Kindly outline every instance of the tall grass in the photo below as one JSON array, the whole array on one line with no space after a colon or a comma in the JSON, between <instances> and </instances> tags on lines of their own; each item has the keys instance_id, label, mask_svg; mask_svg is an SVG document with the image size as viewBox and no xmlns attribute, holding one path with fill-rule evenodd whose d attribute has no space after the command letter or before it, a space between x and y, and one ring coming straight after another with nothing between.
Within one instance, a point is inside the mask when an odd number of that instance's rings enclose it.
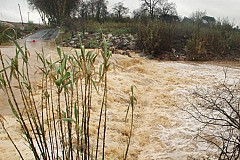
<instances>
[{"instance_id":1,"label":"tall grass","mask_svg":"<svg viewBox=\"0 0 240 160\"><path fill-rule=\"evenodd\" d=\"M0 78L1 89L5 92L8 98L9 105L19 124L23 135L36 160L37 159L101 159L105 159L105 154L107 129L108 125L107 120L107 109L109 105L107 100L108 94L108 72L110 64L109 61L112 55L108 49L107 42L104 40L103 50L101 50L99 55L91 51L86 51L83 45L79 53L77 50L73 55L62 52L60 48L57 48L58 58L55 60L46 58L45 53L37 53L39 64L38 72L41 73L40 98L34 95L33 82L29 74L31 71L29 68L29 52L27 48L23 48L15 41L16 48L16 56L6 61L0 51L0 59L2 67ZM92 109L97 107L93 105L97 93L101 98L101 103L97 128L97 134L93 136L90 130L91 126L92 113ZM129 108L131 116L131 127L127 143L127 147L123 159L127 159L128 152L132 133L133 119L133 111L136 100L132 86L132 94L129 101ZM19 153L21 159L24 159L23 155L19 150L11 136L5 128L4 123L5 119L1 118L1 123L10 139ZM12 86L16 83L19 89L23 105L20 105L17 99L17 93ZM101 55L102 63L97 66L94 60Z\"/></svg>"},{"instance_id":2,"label":"tall grass","mask_svg":"<svg viewBox=\"0 0 240 160\"><path fill-rule=\"evenodd\" d=\"M5 35L11 36L13 39L14 35L16 39L19 37L16 37L17 33L17 30L16 30L11 27L4 26L0 25L0 32L3 34L0 34L0 45L5 42L8 42L9 40L10 39L6 36Z\"/></svg>"}]
</instances>

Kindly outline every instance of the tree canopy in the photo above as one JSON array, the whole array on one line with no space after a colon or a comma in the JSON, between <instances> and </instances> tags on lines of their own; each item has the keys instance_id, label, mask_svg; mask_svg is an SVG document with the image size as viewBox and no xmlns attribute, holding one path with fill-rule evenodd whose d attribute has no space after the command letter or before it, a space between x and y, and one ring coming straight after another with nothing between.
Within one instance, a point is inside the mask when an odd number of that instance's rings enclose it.
<instances>
[{"instance_id":1,"label":"tree canopy","mask_svg":"<svg viewBox=\"0 0 240 160\"><path fill-rule=\"evenodd\" d=\"M127 14L128 14L129 10L129 8L125 7L124 6L122 2L120 2L116 4L113 8L114 15L119 19L120 19Z\"/></svg>"},{"instance_id":2,"label":"tree canopy","mask_svg":"<svg viewBox=\"0 0 240 160\"><path fill-rule=\"evenodd\" d=\"M171 2L168 2L168 0L141 0L142 2L142 9L148 11L149 16L153 19L155 18L159 18L162 15L175 15L177 14L176 7L175 3Z\"/></svg>"},{"instance_id":3,"label":"tree canopy","mask_svg":"<svg viewBox=\"0 0 240 160\"><path fill-rule=\"evenodd\" d=\"M36 9L39 13L41 17L43 22L46 23L46 20L48 20L48 23L52 24L59 25L63 24L66 19L70 17L73 12L77 9L78 9L79 5L81 2L81 0L27 0L29 5L34 9Z\"/></svg>"},{"instance_id":4,"label":"tree canopy","mask_svg":"<svg viewBox=\"0 0 240 160\"><path fill-rule=\"evenodd\" d=\"M81 6L80 6L78 10L79 10L79 12L78 16L82 18L89 18L94 19L100 22L101 22L103 18L106 18L108 14L107 7L107 1L105 0L89 0L84 2L83 2Z\"/></svg>"}]
</instances>

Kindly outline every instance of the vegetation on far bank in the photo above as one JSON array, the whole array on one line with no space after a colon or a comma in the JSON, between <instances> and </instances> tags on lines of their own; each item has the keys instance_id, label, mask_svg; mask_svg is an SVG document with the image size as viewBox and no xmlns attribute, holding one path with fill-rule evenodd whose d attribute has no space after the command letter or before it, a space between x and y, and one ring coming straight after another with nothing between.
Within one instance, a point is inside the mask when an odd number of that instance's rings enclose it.
<instances>
[{"instance_id":1,"label":"vegetation on far bank","mask_svg":"<svg viewBox=\"0 0 240 160\"><path fill-rule=\"evenodd\" d=\"M199 11L193 12L191 16L182 18L177 15L176 4L167 0L141 0L141 7L133 11L131 17L129 17L129 9L122 3L118 3L114 5L111 11L108 10L108 3L104 0L89 0L81 3L79 0L63 1L56 4L56 1L51 0L52 5L42 5L36 1L28 0L30 6L38 10L43 22L51 26L61 26L60 36L55 40L58 45L62 42L70 43L72 38L78 37L79 33L86 34L84 33L113 34L114 36L131 35L135 37L134 42L135 44L134 49L139 50L159 58L167 57L171 60L183 59L188 60L211 60L222 59L235 60L240 58L240 29L226 19L216 19L210 16L205 11ZM84 46L97 47L101 44L95 37L86 36L87 42ZM35 28L34 25L29 24L27 29L23 31L16 29L18 37L20 37L31 31ZM2 41L6 41L6 37L0 37ZM0 26L1 32L5 29L1 26ZM64 14L60 14L60 11L65 11ZM76 47L80 47L78 44Z\"/></svg>"},{"instance_id":2,"label":"vegetation on far bank","mask_svg":"<svg viewBox=\"0 0 240 160\"><path fill-rule=\"evenodd\" d=\"M240 30L226 19L219 19L217 20L203 11L195 11L191 16L182 18L178 16L176 4L167 0L141 0L141 7L133 11L131 17L129 15L129 8L125 7L123 3L120 2L115 4L110 11L106 0L88 0L83 2L78 0L64 1L57 3L53 0L50 1L52 5L39 3L36 1L28 0L30 6L38 10L42 18L42 21L54 26L61 26L65 28L60 41L58 38L57 43L59 43L64 40L71 41L71 38L79 32L83 33L102 33L106 34L110 33L116 35L132 34L136 36L136 44L135 48L144 52L160 58L165 56L170 57L179 57L183 55L188 60L201 60L228 59L237 59L240 57L239 53L240 49ZM95 39L91 39L90 43L97 44ZM65 11L64 13L60 11Z\"/></svg>"},{"instance_id":3,"label":"vegetation on far bank","mask_svg":"<svg viewBox=\"0 0 240 160\"><path fill-rule=\"evenodd\" d=\"M85 23L79 23L79 19L75 19L72 23L74 30L65 27L64 33L65 37L58 41L59 45L61 41L70 42L72 37L77 35L79 32L88 34L97 33L111 34L115 36L129 35L129 34L134 36L136 42L135 49L143 51L147 54L150 54L156 57L161 58L165 56L170 57L185 57L186 60L216 60L222 59L235 60L240 58L240 30L232 25L228 20L220 20L213 23L204 21L202 17L195 19L186 18L181 21L168 22L164 21L149 21L145 22L141 20L135 20L133 19L128 22L118 22L108 21L101 24L95 21L91 20ZM97 43L96 39L92 38L90 43Z\"/></svg>"}]
</instances>

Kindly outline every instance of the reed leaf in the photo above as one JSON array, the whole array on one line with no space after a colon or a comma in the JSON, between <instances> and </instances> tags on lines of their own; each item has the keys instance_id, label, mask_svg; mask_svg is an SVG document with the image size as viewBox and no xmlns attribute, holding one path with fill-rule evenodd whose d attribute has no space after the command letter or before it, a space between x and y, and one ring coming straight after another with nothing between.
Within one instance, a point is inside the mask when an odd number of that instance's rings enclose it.
<instances>
[{"instance_id":1,"label":"reed leaf","mask_svg":"<svg viewBox=\"0 0 240 160\"><path fill-rule=\"evenodd\" d=\"M68 122L72 122L76 123L76 120L72 118L62 118L63 121Z\"/></svg>"},{"instance_id":2,"label":"reed leaf","mask_svg":"<svg viewBox=\"0 0 240 160\"><path fill-rule=\"evenodd\" d=\"M10 106L12 112L17 119L19 119L19 115L15 108L14 107L10 99L8 99L8 102Z\"/></svg>"}]
</instances>

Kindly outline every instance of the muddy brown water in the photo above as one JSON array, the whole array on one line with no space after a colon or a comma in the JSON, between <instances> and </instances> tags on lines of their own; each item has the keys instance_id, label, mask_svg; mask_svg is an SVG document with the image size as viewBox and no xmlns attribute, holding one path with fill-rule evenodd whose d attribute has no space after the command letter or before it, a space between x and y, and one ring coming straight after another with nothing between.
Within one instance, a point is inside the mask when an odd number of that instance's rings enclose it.
<instances>
[{"instance_id":1,"label":"muddy brown water","mask_svg":"<svg viewBox=\"0 0 240 160\"><path fill-rule=\"evenodd\" d=\"M30 67L31 70L30 75L33 80L36 80L40 78L38 74L35 74L37 64L39 63L37 59L36 52L40 52L44 51L45 55L47 56L56 55L57 53L56 49L57 47L54 41L49 40L41 41L36 40L35 42L29 40L23 39L24 40L20 40L17 42L21 45L19 46L24 46L26 43L27 48L30 52L30 57L29 61ZM210 65L211 70L211 66L217 65L218 66L235 68L235 69L239 69L240 67L240 62L236 61L216 61L212 62L196 62L198 63L192 62L178 62L184 66L199 66ZM0 114L5 115L11 115L11 110L10 110L6 94L1 91L0 92ZM9 43L8 45L0 46L1 53L3 54L5 58L9 57L13 57L15 54L16 48L13 43ZM70 50L69 48L67 49L65 47L65 50ZM21 105L21 101L18 101L20 105ZM174 66L174 63L170 63L171 65L173 64ZM17 90L14 91L18 92ZM196 71L191 71L194 72Z\"/></svg>"},{"instance_id":2,"label":"muddy brown water","mask_svg":"<svg viewBox=\"0 0 240 160\"><path fill-rule=\"evenodd\" d=\"M131 58L121 55L113 55L112 61L117 63L121 67L115 71L113 69L109 75L109 100L112 105L109 110L111 120L109 132L113 134L108 143L111 145L109 153L115 159L120 159L115 155L121 155L122 151L119 144L122 144L120 135L115 133L116 129L119 133L124 132L125 128L120 125L119 108L123 107L122 104L127 98L124 93L128 93L129 86L133 84L137 86L137 93L138 104L135 111L134 134L130 151L131 159L169 159L173 160L198 159L208 159L208 155L216 153L216 148L210 148L205 144L198 144L194 138L194 133L200 126L191 119L187 119L188 116L176 107L175 100L178 105L184 105L183 96L188 93L187 91L199 86L206 88L212 88L225 79L224 71L227 72L228 79L227 83L232 84L239 81L240 73L240 62L221 61L217 62L178 62L150 60L135 54ZM56 45L50 41L38 41L36 42L27 42L27 47L31 53L30 58L31 73L30 77L36 80L40 77L35 72L38 63L35 52L41 52L43 47L46 55L47 56L56 56ZM4 134L0 135L0 141L4 142L0 146L0 157L7 157L11 156L18 160L20 157L11 155L15 148L6 147L9 142ZM8 105L6 95L0 91L0 114L6 116L10 119L11 112ZM0 49L3 54L12 57L15 53L15 46L2 46ZM18 130L12 126L16 125L14 120L9 120L8 129L15 131ZM16 141L21 146L21 136L16 135ZM32 157L28 155L29 151L27 149L24 153L28 160ZM63 48L68 53L71 49L69 48ZM18 42L23 45L23 41Z\"/></svg>"},{"instance_id":3,"label":"muddy brown water","mask_svg":"<svg viewBox=\"0 0 240 160\"><path fill-rule=\"evenodd\" d=\"M30 41L20 40L17 42L21 45L19 46L24 46L26 42L27 49L30 51L29 63L30 69L30 76L33 80L37 80L41 76L35 73L36 69L36 67L39 62L37 59L37 57L36 52L40 52L44 51L47 57L48 56L53 54L57 54L56 47L57 47L55 43L52 41L36 41L34 42ZM1 89L0 94L0 114L4 116L10 115L12 114L8 103L7 96ZM1 52L6 60L15 56L16 50L16 48L14 44L10 43L9 45L5 46L0 46L0 48ZM21 106L20 95L21 94L16 94L20 97L17 97L18 101L18 102ZM17 88L18 87L14 86L15 90L15 92L18 92ZM2 65L0 65L0 68L2 68Z\"/></svg>"}]
</instances>

